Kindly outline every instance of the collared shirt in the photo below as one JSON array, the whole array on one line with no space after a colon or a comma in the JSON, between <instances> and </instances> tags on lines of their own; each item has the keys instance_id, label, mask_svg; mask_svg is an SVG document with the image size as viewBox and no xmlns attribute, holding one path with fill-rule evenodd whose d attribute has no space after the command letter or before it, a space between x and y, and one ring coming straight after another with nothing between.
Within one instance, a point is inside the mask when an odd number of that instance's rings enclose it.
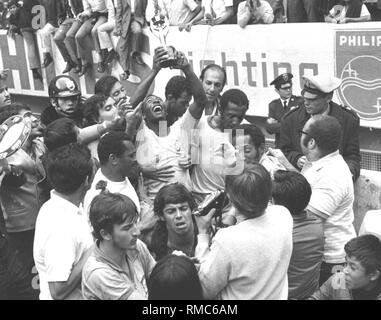
<instances>
[{"instance_id":1,"label":"collared shirt","mask_svg":"<svg viewBox=\"0 0 381 320\"><path fill-rule=\"evenodd\" d=\"M51 197L41 208L37 217L33 253L36 267L40 277L40 300L53 300L49 288L49 282L66 282L69 278L74 265L78 262L87 249L91 247L93 240L90 227L84 214L79 208L52 190ZM80 299L81 295L80 282L77 287L70 293L66 299Z\"/></svg>"},{"instance_id":2,"label":"collared shirt","mask_svg":"<svg viewBox=\"0 0 381 320\"><path fill-rule=\"evenodd\" d=\"M352 238L356 237L356 233L353 225L354 217L353 209L354 195L354 190L352 176L347 165L338 150L316 161L310 162L308 160L302 170L302 174L306 177L312 188L312 195L307 209L318 216L324 219L324 234L325 238L324 253L324 261L328 263L341 263L345 262L344 244Z\"/></svg>"},{"instance_id":3,"label":"collared shirt","mask_svg":"<svg viewBox=\"0 0 381 320\"><path fill-rule=\"evenodd\" d=\"M114 193L119 193L125 195L131 199L134 203L137 209L138 213L140 213L140 204L138 196L134 188L127 177L126 177L124 181L119 182L115 182L110 180L105 177L100 167L96 173L90 189L87 192L84 199L84 209L87 214L92 200L100 193L100 190L96 190L96 186L99 181L103 181L107 182L107 188L109 192Z\"/></svg>"},{"instance_id":4,"label":"collared shirt","mask_svg":"<svg viewBox=\"0 0 381 320\"><path fill-rule=\"evenodd\" d=\"M83 268L82 279L82 292L84 300L145 300L149 297L146 282L155 264L155 262L144 243L137 239L137 250L127 250L125 258L121 267L116 262L104 255L96 243L94 246L92 255L88 259Z\"/></svg>"}]
</instances>

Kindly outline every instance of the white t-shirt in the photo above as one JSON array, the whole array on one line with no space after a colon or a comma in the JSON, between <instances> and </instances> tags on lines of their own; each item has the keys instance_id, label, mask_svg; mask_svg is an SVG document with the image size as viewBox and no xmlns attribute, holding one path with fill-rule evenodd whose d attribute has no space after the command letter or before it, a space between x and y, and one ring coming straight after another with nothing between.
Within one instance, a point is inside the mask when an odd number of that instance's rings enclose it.
<instances>
[{"instance_id":1,"label":"white t-shirt","mask_svg":"<svg viewBox=\"0 0 381 320\"><path fill-rule=\"evenodd\" d=\"M343 8L338 16L336 16L335 5L335 7L332 8L329 13L330 13L330 15L335 17L337 20L341 20L341 19L345 18L346 13L348 8L347 6L343 6ZM361 10L360 17L369 16L370 16L370 14L365 4L363 4Z\"/></svg>"},{"instance_id":2,"label":"white t-shirt","mask_svg":"<svg viewBox=\"0 0 381 320\"><path fill-rule=\"evenodd\" d=\"M237 161L235 150L230 141L230 134L229 130L222 132L218 129L212 128L209 123L211 116L207 118L202 118L199 123L197 129L192 136L192 153L191 151L192 163L195 165L191 176L193 191L202 194L208 194L216 190L225 188L225 176L228 174L236 174L242 171L244 165L243 161ZM224 145L225 152L221 154L221 145Z\"/></svg>"},{"instance_id":3,"label":"white t-shirt","mask_svg":"<svg viewBox=\"0 0 381 320\"><path fill-rule=\"evenodd\" d=\"M203 0L202 2L202 6L205 7L210 7L211 9L212 14L214 18L219 18L221 17L227 12L226 7L230 7L233 6L233 0Z\"/></svg>"},{"instance_id":4,"label":"white t-shirt","mask_svg":"<svg viewBox=\"0 0 381 320\"><path fill-rule=\"evenodd\" d=\"M341 263L345 262L345 258L344 245L351 239L357 236L353 225L354 217L353 209L354 195L354 190L351 172L338 150L316 161L312 162L306 162L301 173L306 177L312 188L312 195L307 209L324 219L324 235L325 239L323 260L327 263Z\"/></svg>"},{"instance_id":5,"label":"white t-shirt","mask_svg":"<svg viewBox=\"0 0 381 320\"><path fill-rule=\"evenodd\" d=\"M80 209L70 202L62 198L53 190L51 193L51 197L41 208L37 217L34 244L33 252L35 263L40 279L40 300L53 300L49 288L49 282L64 282L68 280L74 265L78 262L86 250L91 247L93 243L93 239L86 215ZM67 300L78 299L82 299L81 290L81 282L66 298Z\"/></svg>"},{"instance_id":6,"label":"white t-shirt","mask_svg":"<svg viewBox=\"0 0 381 320\"><path fill-rule=\"evenodd\" d=\"M182 117L171 126L168 135L161 137L156 135L155 132L148 128L143 121L139 129L136 139L136 157L140 167L144 170L150 170L154 171L167 166L171 166L175 172L174 176L165 182L145 179L145 185L148 196L153 199L161 188L169 183L173 183L178 182L183 184L191 191L191 184L189 171L181 168L178 162L182 154L189 154L191 131L196 127L198 120L193 117L187 109Z\"/></svg>"},{"instance_id":7,"label":"white t-shirt","mask_svg":"<svg viewBox=\"0 0 381 320\"><path fill-rule=\"evenodd\" d=\"M171 26L177 26L184 23L189 20L190 16L193 16L193 12L197 7L197 3L193 0L158 0L158 4L161 10L161 13L168 17ZM155 13L154 10L153 0L150 0L147 5L146 12L146 17L147 21L151 21Z\"/></svg>"},{"instance_id":8,"label":"white t-shirt","mask_svg":"<svg viewBox=\"0 0 381 320\"><path fill-rule=\"evenodd\" d=\"M138 196L134 188L127 177L124 181L120 182L114 182L110 180L105 177L99 168L93 180L91 187L87 192L84 199L84 208L86 213L88 214L90 205L92 200L100 193L100 190L96 190L97 183L101 180L107 182L107 189L112 193L119 193L125 195L131 199L134 203L139 213L140 213L140 204Z\"/></svg>"}]
</instances>

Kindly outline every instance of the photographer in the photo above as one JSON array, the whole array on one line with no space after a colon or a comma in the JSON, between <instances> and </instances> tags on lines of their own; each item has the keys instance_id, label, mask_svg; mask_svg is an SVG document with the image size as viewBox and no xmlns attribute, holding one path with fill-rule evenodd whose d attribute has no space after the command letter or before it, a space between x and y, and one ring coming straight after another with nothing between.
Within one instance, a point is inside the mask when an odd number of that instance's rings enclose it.
<instances>
[{"instance_id":1,"label":"photographer","mask_svg":"<svg viewBox=\"0 0 381 320\"><path fill-rule=\"evenodd\" d=\"M287 279L287 272L292 250L292 218L288 210L281 206L267 206L271 196L271 177L264 167L258 164L254 164L250 167L245 168L241 174L226 176L226 192L236 211L237 224L227 228L219 230L213 239L210 248L208 232L215 209L211 210L206 216L196 216L196 220L199 231L195 257L200 261L199 275L205 299L220 299L224 300L239 299L247 300L258 299L287 299L288 286Z\"/></svg>"},{"instance_id":2,"label":"photographer","mask_svg":"<svg viewBox=\"0 0 381 320\"><path fill-rule=\"evenodd\" d=\"M237 22L241 28L245 28L247 24L269 24L273 22L274 18L273 10L270 5L267 1L259 0L246 0L246 2L241 2L238 6L237 18Z\"/></svg>"}]
</instances>

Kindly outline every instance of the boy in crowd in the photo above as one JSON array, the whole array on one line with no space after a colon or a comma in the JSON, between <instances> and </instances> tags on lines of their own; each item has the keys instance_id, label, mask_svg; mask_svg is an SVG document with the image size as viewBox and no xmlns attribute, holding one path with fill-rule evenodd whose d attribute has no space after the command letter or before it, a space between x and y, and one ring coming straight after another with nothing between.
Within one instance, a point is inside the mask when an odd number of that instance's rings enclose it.
<instances>
[{"instance_id":1,"label":"boy in crowd","mask_svg":"<svg viewBox=\"0 0 381 320\"><path fill-rule=\"evenodd\" d=\"M308 300L381 300L381 240L373 235L367 234L352 239L346 244L344 248L346 255L346 265L342 272L338 272L331 276Z\"/></svg>"}]
</instances>

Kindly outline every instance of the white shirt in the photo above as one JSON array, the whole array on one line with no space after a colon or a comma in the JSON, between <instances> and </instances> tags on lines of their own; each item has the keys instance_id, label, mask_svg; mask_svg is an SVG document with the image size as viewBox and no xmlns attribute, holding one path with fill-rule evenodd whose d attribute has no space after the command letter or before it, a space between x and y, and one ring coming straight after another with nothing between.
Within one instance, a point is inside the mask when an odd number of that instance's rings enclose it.
<instances>
[{"instance_id":1,"label":"white shirt","mask_svg":"<svg viewBox=\"0 0 381 320\"><path fill-rule=\"evenodd\" d=\"M160 13L168 17L171 26L177 26L186 22L189 21L191 16L193 17L194 13L193 13L197 6L196 2L193 0L158 0L158 4L161 11ZM154 0L150 0L147 5L146 12L146 17L147 21L151 21L155 14Z\"/></svg>"},{"instance_id":2,"label":"white shirt","mask_svg":"<svg viewBox=\"0 0 381 320\"><path fill-rule=\"evenodd\" d=\"M53 300L49 288L49 282L64 282L68 280L74 266L80 259L84 253L93 243L90 226L87 222L86 216L75 205L61 197L53 190L51 193L51 197L41 208L37 217L33 252L35 263L40 279L40 300ZM66 299L81 299L81 283L69 295Z\"/></svg>"},{"instance_id":3,"label":"white shirt","mask_svg":"<svg viewBox=\"0 0 381 320\"><path fill-rule=\"evenodd\" d=\"M209 235L199 234L195 255L200 262L200 267L198 272L205 299L240 300L286 300L288 293L288 283L287 272L292 252L292 234L293 220L288 210L282 206L274 205L267 208L265 213L258 218L248 219L227 228L220 229L213 239L209 248Z\"/></svg>"},{"instance_id":4,"label":"white shirt","mask_svg":"<svg viewBox=\"0 0 381 320\"><path fill-rule=\"evenodd\" d=\"M108 21L115 21L116 11L115 3L113 2L117 0L106 0L106 5L108 12Z\"/></svg>"},{"instance_id":5,"label":"white shirt","mask_svg":"<svg viewBox=\"0 0 381 320\"><path fill-rule=\"evenodd\" d=\"M109 192L114 193L119 193L125 195L131 199L134 203L139 213L140 213L140 204L138 196L134 188L127 177L124 181L120 182L114 182L106 178L102 172L100 167L96 173L90 189L87 192L84 199L84 209L88 215L91 202L100 192L100 190L96 190L97 183L101 180L107 182L107 188Z\"/></svg>"},{"instance_id":6,"label":"white shirt","mask_svg":"<svg viewBox=\"0 0 381 320\"><path fill-rule=\"evenodd\" d=\"M189 171L181 168L178 163L180 157L184 154L188 154L189 150L191 131L196 127L198 120L192 117L188 109L182 117L171 126L168 135L163 137L158 136L142 122L141 126L137 134L136 143L136 157L140 167L144 170L150 170L154 171L167 166L171 166L175 172L174 176L165 182L154 180L145 180L145 185L148 196L153 200L157 193L163 186L169 183L179 182L183 184L191 191L191 184Z\"/></svg>"},{"instance_id":7,"label":"white shirt","mask_svg":"<svg viewBox=\"0 0 381 320\"><path fill-rule=\"evenodd\" d=\"M230 137L229 130L222 132L218 129L211 128L209 122L212 116L206 118L202 118L199 123L196 130L192 136L192 150L191 155L193 164L195 164L191 177L192 181L193 191L202 194L208 194L216 190L225 188L225 178L226 174L236 174L242 171L244 165L243 160L238 162L235 153L235 149L230 142ZM225 153L221 154L221 146L223 145Z\"/></svg>"},{"instance_id":8,"label":"white shirt","mask_svg":"<svg viewBox=\"0 0 381 320\"><path fill-rule=\"evenodd\" d=\"M203 6L210 6L212 14L214 18L219 18L221 17L227 12L226 7L230 7L233 6L233 0L203 0L202 3Z\"/></svg>"},{"instance_id":9,"label":"white shirt","mask_svg":"<svg viewBox=\"0 0 381 320\"><path fill-rule=\"evenodd\" d=\"M106 3L105 0L83 0L83 2L84 12L90 15L90 14L95 12L106 13L107 11Z\"/></svg>"},{"instance_id":10,"label":"white shirt","mask_svg":"<svg viewBox=\"0 0 381 320\"><path fill-rule=\"evenodd\" d=\"M345 262L345 258L344 245L351 239L357 236L353 225L354 217L353 209L354 195L354 190L352 176L347 164L337 150L314 162L306 162L302 170L302 174L306 177L312 188L312 195L307 209L324 219L324 234L325 238L324 251L324 261L328 263L340 263Z\"/></svg>"}]
</instances>

